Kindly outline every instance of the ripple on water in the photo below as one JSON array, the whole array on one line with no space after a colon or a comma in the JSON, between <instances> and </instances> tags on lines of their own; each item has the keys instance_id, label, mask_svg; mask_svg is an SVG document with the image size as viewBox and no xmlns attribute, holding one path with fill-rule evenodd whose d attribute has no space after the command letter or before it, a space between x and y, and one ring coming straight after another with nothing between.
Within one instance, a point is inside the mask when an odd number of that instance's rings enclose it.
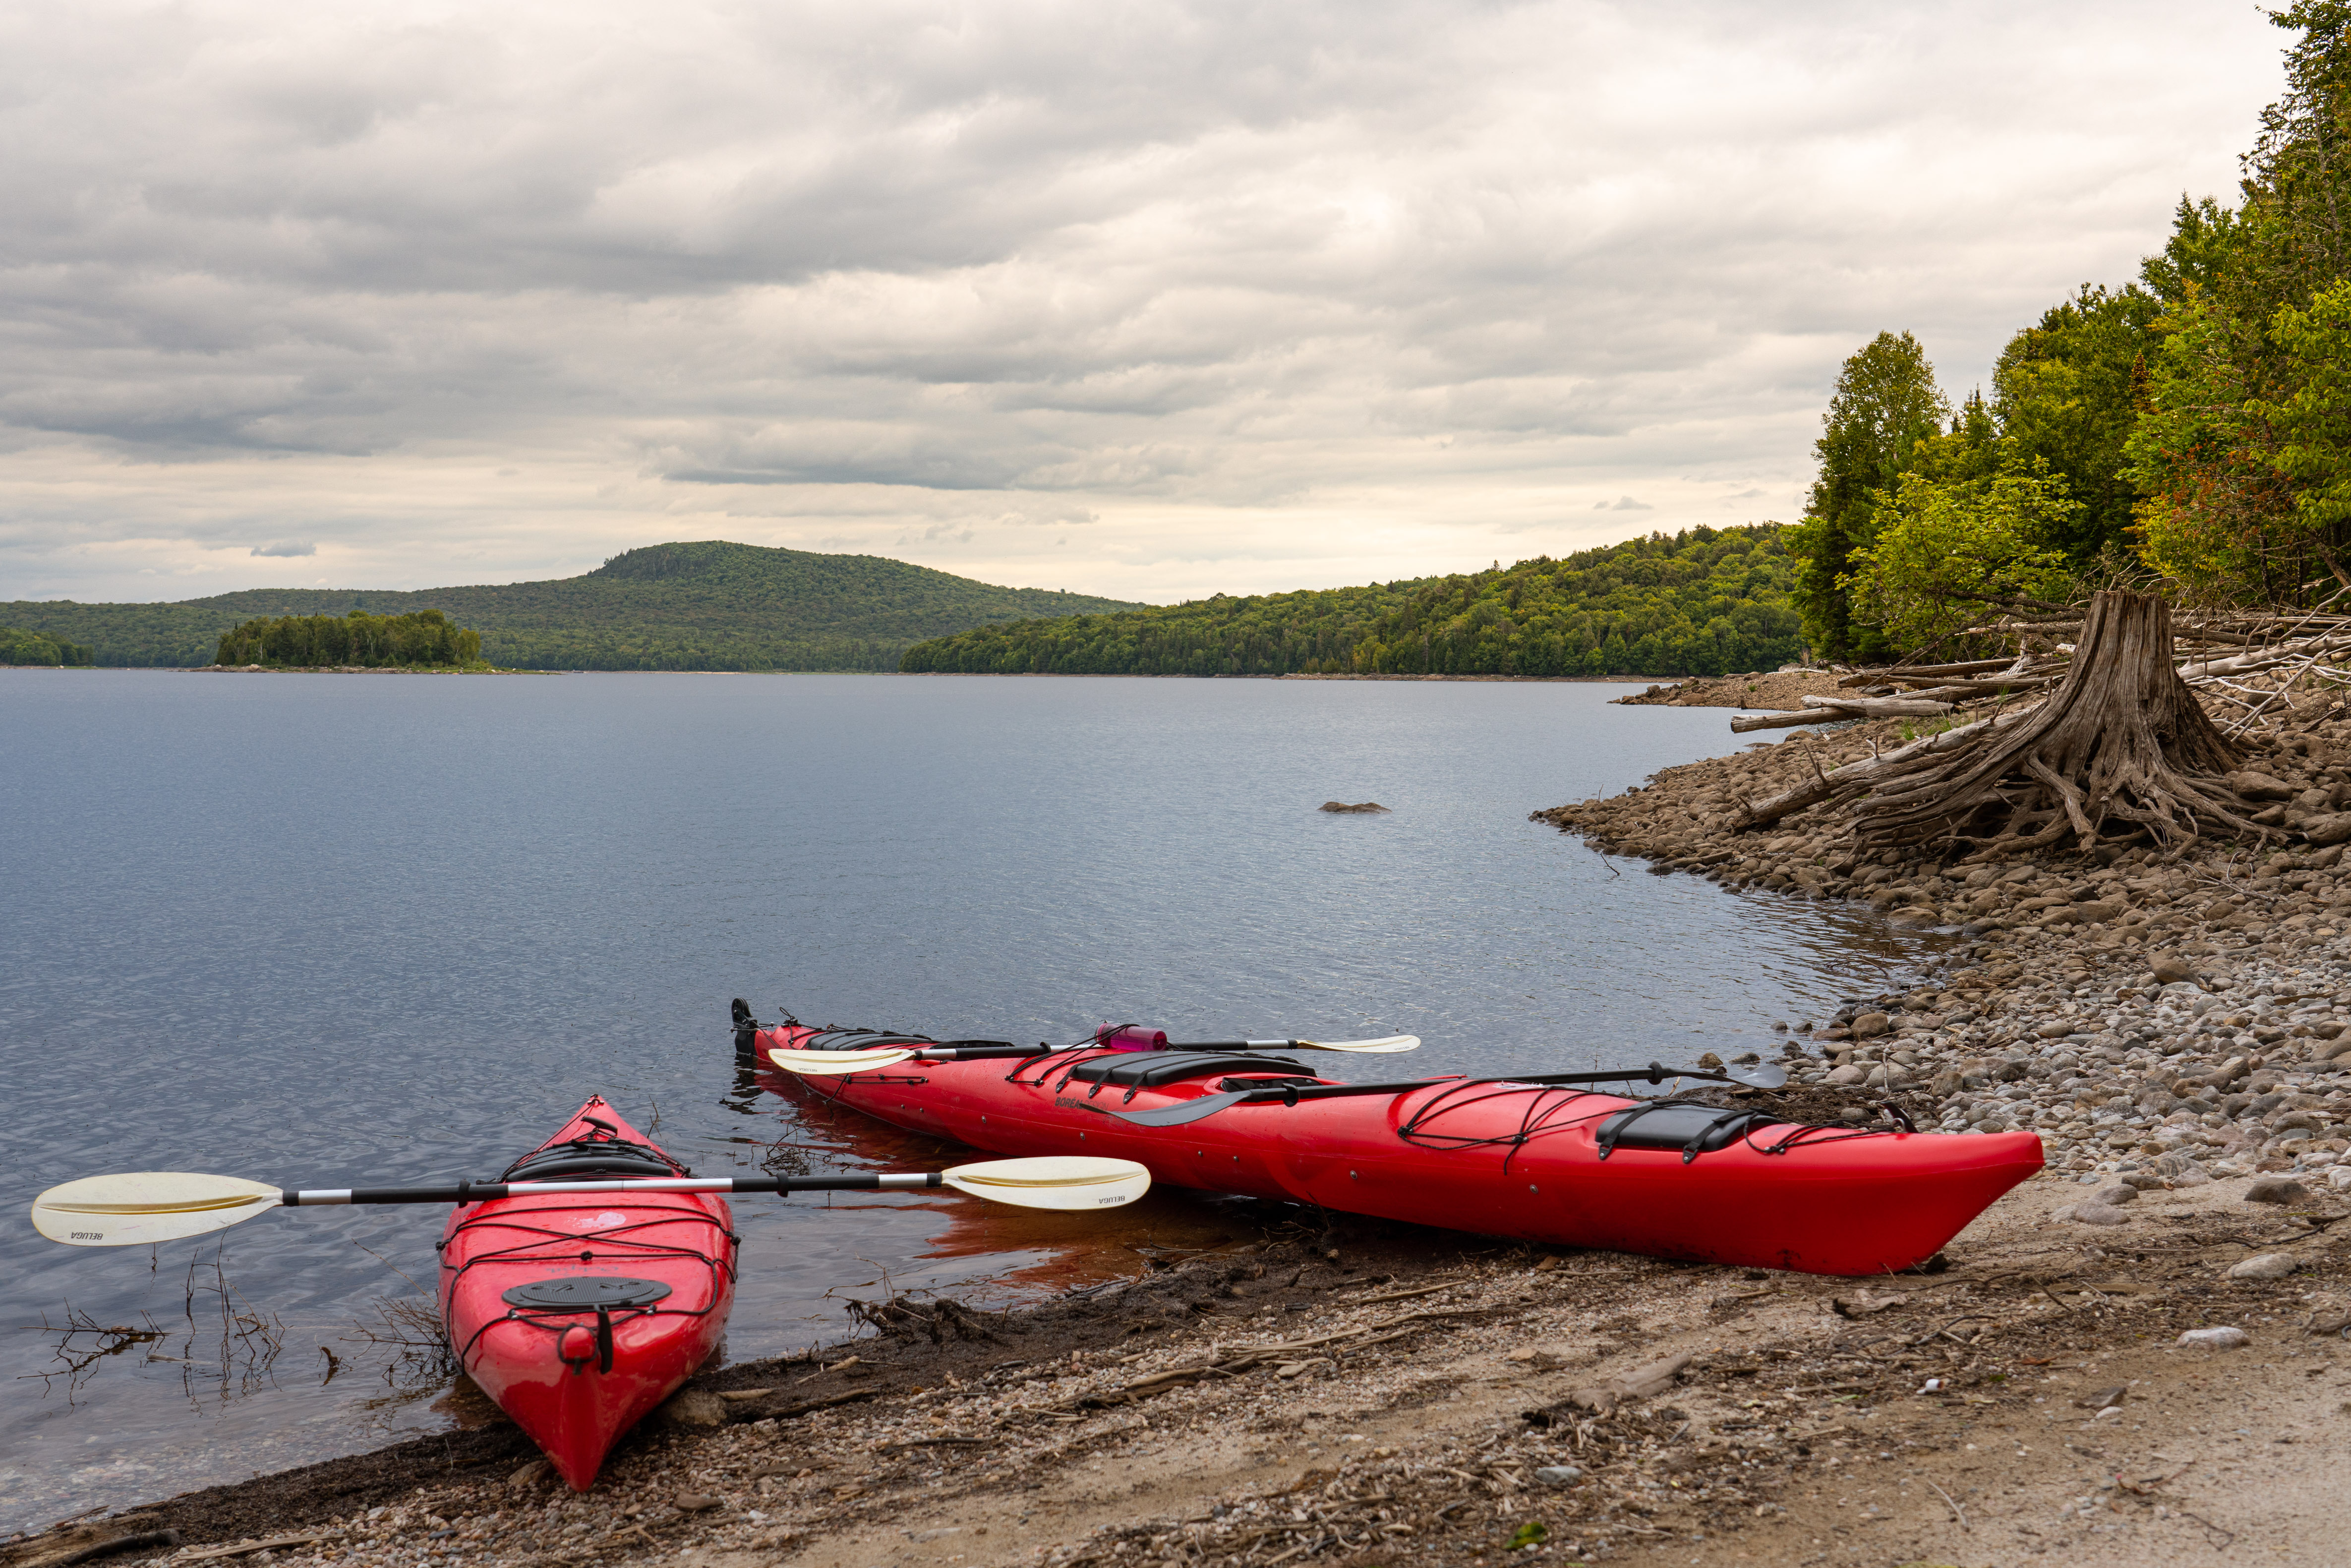
<instances>
[{"instance_id":1,"label":"ripple on water","mask_svg":"<svg viewBox=\"0 0 2351 1568\"><path fill-rule=\"evenodd\" d=\"M735 1075L725 1019L730 996L813 1020L1063 1041L1104 1020L1151 1020L1181 1036L1421 1034L1420 1066L1503 1073L1767 1046L1771 1025L1878 986L1922 945L1854 912L1637 873L1525 817L1732 745L1721 710L1609 707L1609 685L766 676L356 679L0 672L0 782L22 831L1 838L0 1053L19 1115L0 1163L19 1200L65 1177L127 1167L207 1170L313 1186L489 1176L597 1092L704 1172L757 1171L778 1142L815 1169L931 1164L952 1151L917 1136L803 1113ZM211 1243L146 1253L71 1252L0 1227L4 1321L153 1327L167 1338L62 1377L51 1337L1 1335L0 1410L0 1529L315 1458L457 1420L444 1382L416 1385L354 1326L432 1284L438 1217L402 1208L272 1213ZM1102 1225L896 1194L737 1202L747 1268L727 1346L738 1358L782 1353L848 1331L841 1297L877 1284L963 1291L992 1304L1135 1270L1134 1245L1199 1246L1218 1228L1215 1206L1165 1193ZM278 1325L274 1355L223 1329L223 1308ZM1326 799L1379 800L1391 815L1322 814ZM1386 1068L1339 1058L1339 1076Z\"/></svg>"}]
</instances>

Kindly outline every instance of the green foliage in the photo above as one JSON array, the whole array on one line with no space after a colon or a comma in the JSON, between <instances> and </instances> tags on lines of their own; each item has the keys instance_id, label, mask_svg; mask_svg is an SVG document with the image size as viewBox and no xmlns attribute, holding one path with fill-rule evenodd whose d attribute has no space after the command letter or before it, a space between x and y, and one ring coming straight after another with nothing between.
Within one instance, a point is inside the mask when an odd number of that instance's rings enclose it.
<instances>
[{"instance_id":1,"label":"green foliage","mask_svg":"<svg viewBox=\"0 0 2351 1568\"><path fill-rule=\"evenodd\" d=\"M477 631L455 627L436 609L396 616L377 616L357 610L343 617L294 616L250 621L221 635L215 662L227 665L404 667L459 668L480 663L481 637Z\"/></svg>"},{"instance_id":2,"label":"green foliage","mask_svg":"<svg viewBox=\"0 0 2351 1568\"><path fill-rule=\"evenodd\" d=\"M2282 307L2272 326L2272 337L2287 356L2292 392L2278 401L2254 400L2247 405L2248 414L2269 421L2277 444L2269 462L2279 473L2299 484L2294 501L2295 517L2325 552L2328 538L2339 538L2351 520L2351 282L2346 280L2317 295L2307 310Z\"/></svg>"},{"instance_id":3,"label":"green foliage","mask_svg":"<svg viewBox=\"0 0 2351 1568\"><path fill-rule=\"evenodd\" d=\"M0 607L0 618L94 643L99 664L167 667L210 663L222 633L254 617L345 617L354 609L391 617L432 609L481 632L483 659L501 667L621 670L889 670L913 643L990 622L1042 615L1130 609L1130 603L1051 591L1001 588L880 557L822 554L712 541L666 544L629 551L583 576L556 580L397 592L351 590L255 590L172 604L79 604L69 601L22 601Z\"/></svg>"},{"instance_id":4,"label":"green foliage","mask_svg":"<svg viewBox=\"0 0 2351 1568\"><path fill-rule=\"evenodd\" d=\"M0 665L63 666L89 666L93 661L92 649L41 632L22 630L0 624Z\"/></svg>"},{"instance_id":5,"label":"green foliage","mask_svg":"<svg viewBox=\"0 0 2351 1568\"><path fill-rule=\"evenodd\" d=\"M1226 596L1139 611L987 627L909 649L900 667L914 672L1220 675L1328 674L1566 675L1709 674L1777 666L1797 651L1798 621L1790 604L1791 561L1776 524L1717 530L1704 528L1473 574L1237 599Z\"/></svg>"},{"instance_id":6,"label":"green foliage","mask_svg":"<svg viewBox=\"0 0 2351 1568\"><path fill-rule=\"evenodd\" d=\"M1853 570L1844 580L1856 617L1880 628L1895 646L1915 650L1956 632L1981 615L1987 601L2022 596L2046 600L2064 597L2072 580L2064 541L2074 536L2083 507L2041 457L2022 460L2012 453L2002 468L1990 476L1940 483L1917 473L1905 474L1896 493L1880 505L1878 537L1852 556Z\"/></svg>"},{"instance_id":7,"label":"green foliage","mask_svg":"<svg viewBox=\"0 0 2351 1568\"><path fill-rule=\"evenodd\" d=\"M1819 656L1840 659L1872 656L1884 649L1876 628L1855 621L1844 580L1854 554L1876 538L1878 500L1896 490L1918 443L1937 436L1952 411L1936 383L1922 347L1912 334L1883 332L1844 361L1815 446L1820 466L1807 506L1805 519L1791 540L1800 559L1794 585L1805 637Z\"/></svg>"},{"instance_id":8,"label":"green foliage","mask_svg":"<svg viewBox=\"0 0 2351 1568\"><path fill-rule=\"evenodd\" d=\"M2074 298L2046 311L2038 325L2018 333L2005 348L1994 371L1994 417L2000 434L2016 458L2042 462L2063 481L2076 507L2063 533L2048 539L2077 567L2127 542L2138 494L2126 475L2125 447L2137 416L2136 388L2143 358L2155 345L2161 302L2134 284L2116 291L2085 284Z\"/></svg>"}]
</instances>

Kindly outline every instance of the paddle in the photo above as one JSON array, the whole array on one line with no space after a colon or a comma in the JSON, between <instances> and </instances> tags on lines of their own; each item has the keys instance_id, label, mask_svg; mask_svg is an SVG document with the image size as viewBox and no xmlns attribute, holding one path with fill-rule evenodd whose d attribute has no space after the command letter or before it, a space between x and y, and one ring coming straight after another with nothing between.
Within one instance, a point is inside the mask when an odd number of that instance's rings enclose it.
<instances>
[{"instance_id":1,"label":"paddle","mask_svg":"<svg viewBox=\"0 0 2351 1568\"><path fill-rule=\"evenodd\" d=\"M1654 1084L1674 1077L1732 1082L1764 1089L1777 1088L1787 1082L1784 1071L1771 1063L1714 1071L1670 1069L1654 1061L1646 1068L1488 1080L1459 1077L1400 1083L1279 1086L1224 1092L1163 1107L1138 1112L1123 1112L1087 1103L1085 1107L1143 1126L1176 1126L1199 1121L1234 1105L1279 1103L1290 1107L1303 1101L1374 1094L1399 1094L1443 1084L1458 1086L1478 1083L1551 1087L1574 1084L1643 1080Z\"/></svg>"},{"instance_id":2,"label":"paddle","mask_svg":"<svg viewBox=\"0 0 2351 1568\"><path fill-rule=\"evenodd\" d=\"M274 1207L365 1204L462 1204L520 1197L664 1192L736 1194L946 1188L1008 1205L1055 1210L1086 1210L1124 1205L1144 1195L1151 1182L1146 1168L1134 1162L1087 1156L1049 1156L976 1163L940 1172L788 1177L641 1178L568 1182L461 1183L438 1186L285 1191L243 1178L175 1172L126 1173L82 1178L48 1189L30 1208L36 1228L48 1239L84 1248L141 1245L210 1234Z\"/></svg>"},{"instance_id":3,"label":"paddle","mask_svg":"<svg viewBox=\"0 0 2351 1568\"><path fill-rule=\"evenodd\" d=\"M1090 1042L1075 1047L986 1045L978 1046L892 1046L844 1051L774 1049L768 1053L769 1060L786 1071L807 1076L841 1076L914 1060L931 1062L1018 1059L1093 1048ZM1347 1041L1258 1040L1173 1043L1161 1049L1168 1051L1231 1051L1274 1049L1298 1049L1361 1053L1401 1053L1417 1049L1421 1042L1417 1037L1402 1035Z\"/></svg>"},{"instance_id":4,"label":"paddle","mask_svg":"<svg viewBox=\"0 0 2351 1568\"><path fill-rule=\"evenodd\" d=\"M1398 1035L1356 1040L1322 1041L1297 1040L1188 1042L1168 1045L1167 1050L1217 1051L1276 1049L1293 1049L1374 1054L1405 1053L1417 1049L1422 1042L1417 1036Z\"/></svg>"}]
</instances>

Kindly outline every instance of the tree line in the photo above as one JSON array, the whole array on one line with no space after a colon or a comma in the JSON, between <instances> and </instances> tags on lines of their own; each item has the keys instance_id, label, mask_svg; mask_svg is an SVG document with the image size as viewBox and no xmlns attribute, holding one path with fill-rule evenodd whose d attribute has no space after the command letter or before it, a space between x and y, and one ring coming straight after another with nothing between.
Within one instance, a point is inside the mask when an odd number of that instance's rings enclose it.
<instances>
[{"instance_id":1,"label":"tree line","mask_svg":"<svg viewBox=\"0 0 2351 1568\"><path fill-rule=\"evenodd\" d=\"M1885 331L1845 361L1814 447L1819 465L1802 521L1787 530L1805 641L1818 657L1865 661L1947 644L1994 605L2058 602L2102 583L2164 579L2188 599L2212 604L2310 604L2351 589L2351 0L2304 0L2269 15L2291 33L2284 96L2264 112L2233 204L2181 198L2166 245L2119 287L2087 283L2013 337L1996 362L1991 389L1952 405L1914 336Z\"/></svg>"},{"instance_id":2,"label":"tree line","mask_svg":"<svg viewBox=\"0 0 2351 1568\"><path fill-rule=\"evenodd\" d=\"M1547 556L1477 573L1240 598L1227 596L1106 615L1085 615L987 626L914 645L899 664L907 672L1188 675L1274 675L1293 674L1562 675L1716 674L1777 666L1797 652L1800 621L1790 601L1794 565L1776 524L1661 533L1554 559Z\"/></svg>"},{"instance_id":3,"label":"tree line","mask_svg":"<svg viewBox=\"0 0 2351 1568\"><path fill-rule=\"evenodd\" d=\"M88 667L94 663L94 649L49 633L0 625L0 665L19 665L54 667Z\"/></svg>"},{"instance_id":4,"label":"tree line","mask_svg":"<svg viewBox=\"0 0 2351 1568\"><path fill-rule=\"evenodd\" d=\"M248 621L221 635L214 662L225 665L462 668L481 664L481 634L455 626L437 609L381 617L355 610L343 616L288 616Z\"/></svg>"}]
</instances>

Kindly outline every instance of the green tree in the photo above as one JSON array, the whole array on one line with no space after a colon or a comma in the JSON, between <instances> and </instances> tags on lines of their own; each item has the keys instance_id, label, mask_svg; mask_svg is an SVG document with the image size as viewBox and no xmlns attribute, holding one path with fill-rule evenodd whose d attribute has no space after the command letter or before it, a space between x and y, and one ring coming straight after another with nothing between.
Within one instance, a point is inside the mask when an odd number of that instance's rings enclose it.
<instances>
[{"instance_id":1,"label":"green tree","mask_svg":"<svg viewBox=\"0 0 2351 1568\"><path fill-rule=\"evenodd\" d=\"M2064 533L2048 539L2079 568L2104 552L2126 549L2138 494L2128 475L2125 447L2137 418L2137 390L2146 359L2157 346L2161 301L2136 285L2114 291L2085 283L2073 298L2047 310L2038 324L2017 334L2004 349L1994 372L1994 414L2005 448L2004 463L2040 461L2063 480L2075 506Z\"/></svg>"},{"instance_id":2,"label":"green tree","mask_svg":"<svg viewBox=\"0 0 2351 1568\"><path fill-rule=\"evenodd\" d=\"M1814 449L1821 464L1802 522L1791 530L1789 547L1797 559L1797 601L1806 637L1817 656L1836 659L1866 658L1883 652L1883 641L1869 626L1855 622L1849 591L1844 585L1855 551L1865 549L1876 536L1876 509L1882 497L1896 491L1918 444L1938 435L1951 413L1920 344L1910 333L1883 332L1844 362Z\"/></svg>"},{"instance_id":3,"label":"green tree","mask_svg":"<svg viewBox=\"0 0 2351 1568\"><path fill-rule=\"evenodd\" d=\"M1983 613L1989 603L2018 597L2050 599L2064 597L2072 583L2069 553L2062 542L2074 535L2085 507L2067 494L2067 485L2041 457L2018 458L2011 448L2009 463L1990 477L1940 482L1916 472L1905 475L1894 495L1880 498L1878 533L1871 544L1853 552L1853 569L1844 579L1857 620L1870 623L1897 650L1914 651L1961 630Z\"/></svg>"},{"instance_id":4,"label":"green tree","mask_svg":"<svg viewBox=\"0 0 2351 1568\"><path fill-rule=\"evenodd\" d=\"M49 633L0 625L0 665L65 666L89 666L93 661L92 649Z\"/></svg>"},{"instance_id":5,"label":"green tree","mask_svg":"<svg viewBox=\"0 0 2351 1568\"><path fill-rule=\"evenodd\" d=\"M2341 557L2351 525L2351 280L2346 280L2317 295L2307 310L2282 308L2272 325L2272 338L2284 352L2291 392L2276 400L2252 399L2245 407L2249 418L2268 421L2274 444L2268 459L2272 467L2294 484L2292 516L2312 548L2344 588L2351 584Z\"/></svg>"}]
</instances>

